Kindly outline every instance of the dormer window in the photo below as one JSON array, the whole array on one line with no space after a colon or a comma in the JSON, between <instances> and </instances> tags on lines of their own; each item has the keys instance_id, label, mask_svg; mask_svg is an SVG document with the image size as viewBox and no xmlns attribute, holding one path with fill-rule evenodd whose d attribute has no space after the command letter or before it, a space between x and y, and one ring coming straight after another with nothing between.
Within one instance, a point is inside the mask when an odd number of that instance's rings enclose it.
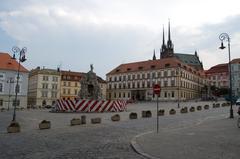
<instances>
[{"instance_id":1,"label":"dormer window","mask_svg":"<svg viewBox=\"0 0 240 159\"><path fill-rule=\"evenodd\" d=\"M144 68L141 66L137 68L140 70L142 70Z\"/></svg>"},{"instance_id":2,"label":"dormer window","mask_svg":"<svg viewBox=\"0 0 240 159\"><path fill-rule=\"evenodd\" d=\"M171 66L170 65L168 62L166 65L165 63L165 66L166 68Z\"/></svg>"},{"instance_id":3,"label":"dormer window","mask_svg":"<svg viewBox=\"0 0 240 159\"><path fill-rule=\"evenodd\" d=\"M155 65L151 65L151 69L154 69L156 66Z\"/></svg>"},{"instance_id":4,"label":"dormer window","mask_svg":"<svg viewBox=\"0 0 240 159\"><path fill-rule=\"evenodd\" d=\"M127 71L130 71L131 69L132 68L127 68Z\"/></svg>"},{"instance_id":5,"label":"dormer window","mask_svg":"<svg viewBox=\"0 0 240 159\"><path fill-rule=\"evenodd\" d=\"M116 72L119 72L120 70L121 69L117 69Z\"/></svg>"}]
</instances>

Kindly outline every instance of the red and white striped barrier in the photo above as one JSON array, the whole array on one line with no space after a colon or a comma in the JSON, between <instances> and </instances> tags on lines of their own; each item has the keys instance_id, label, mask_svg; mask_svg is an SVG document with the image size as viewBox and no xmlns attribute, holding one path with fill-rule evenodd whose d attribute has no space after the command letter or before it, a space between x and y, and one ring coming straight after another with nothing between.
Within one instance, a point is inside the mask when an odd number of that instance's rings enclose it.
<instances>
[{"instance_id":1,"label":"red and white striped barrier","mask_svg":"<svg viewBox=\"0 0 240 159\"><path fill-rule=\"evenodd\" d=\"M55 105L57 111L61 111L76 112L118 112L126 110L126 106L127 102L123 100L113 100L115 101L107 100L108 101L102 100L57 100L56 105L56 107Z\"/></svg>"}]
</instances>

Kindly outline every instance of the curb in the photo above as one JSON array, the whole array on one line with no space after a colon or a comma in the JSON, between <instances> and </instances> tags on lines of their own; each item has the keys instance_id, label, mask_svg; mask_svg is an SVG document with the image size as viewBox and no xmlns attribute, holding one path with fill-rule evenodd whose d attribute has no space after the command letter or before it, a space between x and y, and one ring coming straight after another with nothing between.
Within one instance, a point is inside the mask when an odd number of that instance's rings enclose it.
<instances>
[{"instance_id":1,"label":"curb","mask_svg":"<svg viewBox=\"0 0 240 159\"><path fill-rule=\"evenodd\" d=\"M136 141L138 137L148 134L153 133L153 131L150 131L137 135L134 137L133 138L130 142L131 144L131 146L135 152L139 154L148 159L159 159L159 158L152 156L144 152L137 143L137 141Z\"/></svg>"}]
</instances>

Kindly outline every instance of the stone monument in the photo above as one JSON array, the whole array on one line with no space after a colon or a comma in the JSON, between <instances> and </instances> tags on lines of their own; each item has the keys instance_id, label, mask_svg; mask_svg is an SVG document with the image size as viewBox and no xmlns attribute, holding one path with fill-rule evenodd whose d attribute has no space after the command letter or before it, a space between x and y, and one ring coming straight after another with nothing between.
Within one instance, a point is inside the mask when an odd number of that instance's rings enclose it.
<instances>
[{"instance_id":1,"label":"stone monument","mask_svg":"<svg viewBox=\"0 0 240 159\"><path fill-rule=\"evenodd\" d=\"M90 71L87 73L82 75L80 82L81 86L81 88L79 94L80 99L94 99L96 100L101 98L102 97L100 87L98 82L96 73L93 72L94 66L93 68L93 64L91 64L90 67Z\"/></svg>"}]
</instances>

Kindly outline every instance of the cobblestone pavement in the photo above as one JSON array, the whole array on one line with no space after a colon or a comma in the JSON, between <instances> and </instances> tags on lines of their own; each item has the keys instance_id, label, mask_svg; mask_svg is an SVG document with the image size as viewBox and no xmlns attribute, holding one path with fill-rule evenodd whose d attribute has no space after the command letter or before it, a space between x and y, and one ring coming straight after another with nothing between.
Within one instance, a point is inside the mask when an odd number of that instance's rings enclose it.
<instances>
[{"instance_id":1,"label":"cobblestone pavement","mask_svg":"<svg viewBox=\"0 0 240 159\"><path fill-rule=\"evenodd\" d=\"M121 118L121 122L111 122L110 118L114 113L95 114L95 113L87 114L87 124L78 126L70 126L70 120L74 117L79 117L84 114L74 113L67 113L63 114L57 113L50 113L46 110L33 110L17 111L17 120L21 126L21 132L14 134L6 134L6 128L11 120L12 112L0 112L0 159L48 159L55 158L59 159L63 158L72 159L78 158L95 159L120 159L124 158L141 159L143 157L134 152L130 145L130 141L135 135L148 131L156 130L156 117L148 118L141 118L129 121L128 116L130 112L138 112L139 117L141 110L155 110L156 104L154 103L139 103L128 107L128 112L124 112L120 113ZM160 123L159 121L160 130L166 130L174 128L178 128L186 126L193 125L206 120L229 113L229 107L220 108L200 111L192 113L184 114L168 115L160 117ZM52 125L51 129L45 130L38 130L38 124L42 119L50 120ZM176 108L176 103L161 103L159 107L164 107L165 109ZM92 117L102 117L102 123L93 125L89 122ZM185 103L186 106L199 105L203 105L207 103Z\"/></svg>"}]
</instances>

